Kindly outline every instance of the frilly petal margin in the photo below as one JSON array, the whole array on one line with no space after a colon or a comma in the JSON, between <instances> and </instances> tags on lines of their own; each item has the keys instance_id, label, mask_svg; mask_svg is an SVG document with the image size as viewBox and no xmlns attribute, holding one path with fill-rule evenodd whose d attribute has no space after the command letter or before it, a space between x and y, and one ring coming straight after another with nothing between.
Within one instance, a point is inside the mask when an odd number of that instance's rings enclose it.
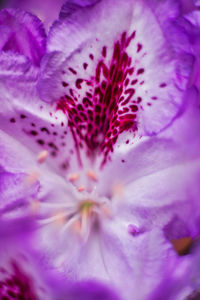
<instances>
[{"instance_id":1,"label":"frilly petal margin","mask_svg":"<svg viewBox=\"0 0 200 300\"><path fill-rule=\"evenodd\" d=\"M127 140L135 141L134 136L152 135L158 133L172 123L184 106L185 92L193 64L193 58L189 44L187 32L175 23L180 16L179 1L166 0L161 2L155 0L143 1L102 1L91 1L87 7L77 1L70 1L65 4L61 13L61 20L55 22L50 31L47 44L47 54L43 60L38 89L41 97L45 102L57 102L57 108L70 118L69 126L74 133L76 141L76 149L79 143L86 147L88 152L94 152L100 150L106 156L121 144L125 144ZM98 124L105 124L104 129ZM90 113L94 113L94 118L91 117ZM77 111L76 115L73 110Z\"/></svg>"},{"instance_id":2,"label":"frilly petal margin","mask_svg":"<svg viewBox=\"0 0 200 300\"><path fill-rule=\"evenodd\" d=\"M35 16L27 12L16 9L4 9L0 11L0 27L1 31L0 42L0 47L1 51L10 51L21 54L29 58L33 64L38 66L46 50L46 34L42 22Z\"/></svg>"}]
</instances>

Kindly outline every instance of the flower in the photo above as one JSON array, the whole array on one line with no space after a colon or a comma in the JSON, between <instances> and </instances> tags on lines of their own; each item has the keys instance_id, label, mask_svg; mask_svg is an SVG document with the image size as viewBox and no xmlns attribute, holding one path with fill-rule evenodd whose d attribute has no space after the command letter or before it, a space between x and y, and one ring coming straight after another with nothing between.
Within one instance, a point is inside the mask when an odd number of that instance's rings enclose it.
<instances>
[{"instance_id":1,"label":"flower","mask_svg":"<svg viewBox=\"0 0 200 300\"><path fill-rule=\"evenodd\" d=\"M35 61L31 45L40 53L38 43L45 39L39 20L27 13L11 10L2 11L2 19L5 23L5 42L0 55L0 85L1 89L0 126L0 163L5 173L2 177L3 194L2 219L22 218L30 214L36 222L36 227L27 243L37 260L46 272L53 272L71 281L93 280L113 285L114 290L125 300L146 299L171 271L173 264L168 267L168 262L176 260L176 252L161 230L175 217L186 218L191 217L191 202L198 218L198 198L199 160L197 132L199 128L199 116L195 107L196 92L188 87L192 66L192 58L187 33L179 23L178 1L125 1L96 1L69 1L63 6L59 20L54 23L48 36L46 53L38 55ZM36 34L28 47L18 47L20 40L14 24L25 25L28 17L30 33L33 29ZM8 43L7 34L12 29L16 34L11 39L12 43ZM186 110L188 97L193 107ZM10 180L7 185L4 175ZM191 229L195 225L191 219ZM178 118L184 112L184 118Z\"/></svg>"}]
</instances>

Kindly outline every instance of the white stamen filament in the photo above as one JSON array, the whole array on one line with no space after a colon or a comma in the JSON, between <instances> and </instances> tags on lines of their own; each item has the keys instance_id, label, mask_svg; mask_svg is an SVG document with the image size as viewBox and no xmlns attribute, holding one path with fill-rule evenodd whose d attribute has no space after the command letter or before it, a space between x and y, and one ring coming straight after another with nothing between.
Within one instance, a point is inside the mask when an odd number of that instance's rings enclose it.
<instances>
[{"instance_id":1,"label":"white stamen filament","mask_svg":"<svg viewBox=\"0 0 200 300\"><path fill-rule=\"evenodd\" d=\"M74 216L66 222L66 224L62 227L61 232L62 235L72 224L73 226L73 222L74 223L81 217L77 214Z\"/></svg>"},{"instance_id":2,"label":"white stamen filament","mask_svg":"<svg viewBox=\"0 0 200 300\"><path fill-rule=\"evenodd\" d=\"M67 215L66 214L58 213L59 214L55 214L54 216L44 219L38 221L39 223L43 225L55 222L56 223L58 221L64 220L65 219Z\"/></svg>"}]
</instances>

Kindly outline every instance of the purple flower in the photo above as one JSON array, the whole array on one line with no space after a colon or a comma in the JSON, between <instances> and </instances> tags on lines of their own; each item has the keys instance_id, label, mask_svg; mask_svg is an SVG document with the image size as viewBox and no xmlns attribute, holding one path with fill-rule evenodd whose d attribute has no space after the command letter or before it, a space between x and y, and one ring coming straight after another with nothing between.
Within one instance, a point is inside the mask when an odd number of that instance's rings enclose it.
<instances>
[{"instance_id":1,"label":"purple flower","mask_svg":"<svg viewBox=\"0 0 200 300\"><path fill-rule=\"evenodd\" d=\"M197 94L192 88L188 89L193 60L187 32L181 22L178 1L125 1L96 1L69 1L63 6L59 20L54 23L48 36L46 53L43 57L45 38L39 20L27 13L11 10L2 11L0 18L2 22L2 51L0 55L0 86L1 90L0 123L0 163L2 167L1 186L1 215L6 221L31 215L35 222L35 227L26 243L36 261L45 272L73 281L95 280L112 285L115 291L124 299L147 299L172 271L173 262L179 261L173 247L169 241L174 218L182 221L189 218L188 227L192 237L198 233L196 221L199 216L198 189L199 173L199 112L196 108ZM181 284L178 292L182 292L185 281L180 278ZM72 300L81 296L72 290ZM87 289L87 284L79 287ZM181 225L181 231L186 229Z\"/></svg>"}]
</instances>

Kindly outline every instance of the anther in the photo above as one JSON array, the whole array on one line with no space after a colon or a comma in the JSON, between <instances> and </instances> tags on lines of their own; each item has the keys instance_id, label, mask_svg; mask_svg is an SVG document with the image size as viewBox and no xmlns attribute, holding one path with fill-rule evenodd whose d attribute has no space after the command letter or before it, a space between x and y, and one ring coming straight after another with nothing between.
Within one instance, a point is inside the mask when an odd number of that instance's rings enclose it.
<instances>
[{"instance_id":1,"label":"anther","mask_svg":"<svg viewBox=\"0 0 200 300\"><path fill-rule=\"evenodd\" d=\"M112 195L115 196L122 196L124 189L124 188L123 184L119 183L115 183L112 187Z\"/></svg>"},{"instance_id":2,"label":"anther","mask_svg":"<svg viewBox=\"0 0 200 300\"><path fill-rule=\"evenodd\" d=\"M111 218L111 211L109 207L107 207L109 206L105 204L100 207L103 213L106 217Z\"/></svg>"},{"instance_id":3,"label":"anther","mask_svg":"<svg viewBox=\"0 0 200 300\"><path fill-rule=\"evenodd\" d=\"M72 182L73 182L79 179L79 174L77 173L72 173L74 174L70 174L68 178L69 181Z\"/></svg>"},{"instance_id":4,"label":"anther","mask_svg":"<svg viewBox=\"0 0 200 300\"><path fill-rule=\"evenodd\" d=\"M44 150L40 152L38 156L38 160L37 158L38 163L43 163L47 158L49 154L47 150Z\"/></svg>"},{"instance_id":5,"label":"anther","mask_svg":"<svg viewBox=\"0 0 200 300\"><path fill-rule=\"evenodd\" d=\"M27 175L26 180L26 184L31 185L35 183L37 182L35 181L37 181L39 176L37 172L35 171L33 171L33 172Z\"/></svg>"},{"instance_id":6,"label":"anther","mask_svg":"<svg viewBox=\"0 0 200 300\"><path fill-rule=\"evenodd\" d=\"M40 205L40 201L37 199L33 199L30 204L30 208L33 213L37 213L39 211Z\"/></svg>"},{"instance_id":7,"label":"anther","mask_svg":"<svg viewBox=\"0 0 200 300\"><path fill-rule=\"evenodd\" d=\"M81 224L80 220L78 220L73 223L73 228L76 233L80 234L81 230Z\"/></svg>"},{"instance_id":8,"label":"anther","mask_svg":"<svg viewBox=\"0 0 200 300\"><path fill-rule=\"evenodd\" d=\"M55 223L59 225L61 225L65 224L66 220L65 214L63 212L59 212L54 215L55 217Z\"/></svg>"},{"instance_id":9,"label":"anther","mask_svg":"<svg viewBox=\"0 0 200 300\"><path fill-rule=\"evenodd\" d=\"M96 173L95 174L92 170L88 170L87 172L87 176L88 176L90 180L91 178L91 180L96 182L98 179Z\"/></svg>"},{"instance_id":10,"label":"anther","mask_svg":"<svg viewBox=\"0 0 200 300\"><path fill-rule=\"evenodd\" d=\"M182 238L171 240L172 246L173 244L174 249L179 255L183 255L188 253L192 245L192 241L193 242L191 237L184 237Z\"/></svg>"},{"instance_id":11,"label":"anther","mask_svg":"<svg viewBox=\"0 0 200 300\"><path fill-rule=\"evenodd\" d=\"M78 188L78 192L81 192L85 190L84 186L79 186Z\"/></svg>"}]
</instances>

